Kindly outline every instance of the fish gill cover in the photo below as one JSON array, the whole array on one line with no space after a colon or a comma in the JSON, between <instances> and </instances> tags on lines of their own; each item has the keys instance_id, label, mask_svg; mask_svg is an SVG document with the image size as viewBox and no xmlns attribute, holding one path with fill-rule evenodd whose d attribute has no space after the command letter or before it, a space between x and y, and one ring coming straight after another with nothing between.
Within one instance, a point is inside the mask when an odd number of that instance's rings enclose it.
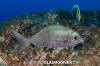
<instances>
[{"instance_id":1,"label":"fish gill cover","mask_svg":"<svg viewBox=\"0 0 100 66\"><path fill-rule=\"evenodd\" d=\"M0 63L2 66L4 65L9 66L14 66L18 65L25 66L33 66L37 65L42 66L46 65L47 66L47 64L41 64L35 62L37 61L49 61L47 62L53 61L77 61L80 63L74 64L76 62L74 62L73 65L84 66L91 66L91 65L95 66L99 66L100 60L100 11L86 11L80 10L81 18L79 24L77 23L77 19L79 19L77 12L70 12L66 10L62 9L64 10L56 10L51 12L39 13L23 14L20 16L15 17L9 20L10 21L5 21L4 24L0 24L1 29L0 30ZM23 52L18 53L17 54L17 50L21 51ZM60 66L63 66L68 64L60 64ZM72 64L72 63L69 63L68 66L71 66ZM54 64L55 66L59 66L59 64ZM71 45L71 47L67 46L70 45ZM82 41L82 42L80 41L81 39ZM48 63L49 65L51 64L49 63ZM78 11L79 13L79 8ZM63 46L64 48L61 47ZM65 48L68 47L70 48Z\"/></svg>"}]
</instances>

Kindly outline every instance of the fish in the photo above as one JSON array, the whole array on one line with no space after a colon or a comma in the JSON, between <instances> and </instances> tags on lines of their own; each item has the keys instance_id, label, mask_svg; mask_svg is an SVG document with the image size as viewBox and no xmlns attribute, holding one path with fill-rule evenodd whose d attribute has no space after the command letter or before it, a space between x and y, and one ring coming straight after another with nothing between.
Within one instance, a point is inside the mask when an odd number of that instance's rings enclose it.
<instances>
[{"instance_id":1,"label":"fish","mask_svg":"<svg viewBox=\"0 0 100 66\"><path fill-rule=\"evenodd\" d=\"M79 43L83 42L83 38L81 37L79 33L68 27L67 27L60 25L52 25L48 26L44 28L37 33L32 36L33 37L27 38L25 37L16 31L14 30L12 30L12 32L14 35L19 44L18 49L18 53L20 53L27 47L32 44L33 45L37 46L38 48L51 47L56 48L56 53L59 53L62 49L67 48L71 48L69 47L74 46L78 44Z\"/></svg>"},{"instance_id":2,"label":"fish","mask_svg":"<svg viewBox=\"0 0 100 66\"><path fill-rule=\"evenodd\" d=\"M79 25L80 24L81 16L80 9L78 5L73 5L75 6L71 9L70 13L74 8L77 8L76 16L77 24Z\"/></svg>"}]
</instances>

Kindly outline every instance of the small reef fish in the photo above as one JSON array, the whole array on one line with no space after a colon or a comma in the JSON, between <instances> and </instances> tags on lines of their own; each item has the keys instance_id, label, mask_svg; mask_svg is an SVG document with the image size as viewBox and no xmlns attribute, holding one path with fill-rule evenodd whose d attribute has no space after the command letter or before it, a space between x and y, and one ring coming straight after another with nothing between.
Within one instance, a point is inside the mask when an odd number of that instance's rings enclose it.
<instances>
[{"instance_id":1,"label":"small reef fish","mask_svg":"<svg viewBox=\"0 0 100 66\"><path fill-rule=\"evenodd\" d=\"M26 38L22 35L14 30L12 30L13 33L19 43L18 51L19 53L25 49L23 48L25 48L31 44L32 44L38 47L39 48L47 47L51 47L56 48L56 53L58 53L64 48L68 48L72 46L74 46L79 43L83 42L83 41L82 37L77 33L79 32L76 32L73 30L67 27L66 27L59 25L53 25L49 26L43 29L39 32L30 38Z\"/></svg>"}]
</instances>

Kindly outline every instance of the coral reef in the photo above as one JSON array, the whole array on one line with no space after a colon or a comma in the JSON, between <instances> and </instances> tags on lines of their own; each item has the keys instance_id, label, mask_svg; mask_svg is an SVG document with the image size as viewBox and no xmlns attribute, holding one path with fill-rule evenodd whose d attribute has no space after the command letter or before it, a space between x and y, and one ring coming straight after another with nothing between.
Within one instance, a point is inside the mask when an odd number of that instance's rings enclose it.
<instances>
[{"instance_id":1,"label":"coral reef","mask_svg":"<svg viewBox=\"0 0 100 66\"><path fill-rule=\"evenodd\" d=\"M69 64L67 65L70 66L100 66L100 12L98 11L87 11L89 12L82 11L81 14L82 17L81 18L80 25L77 25L76 22L75 13L69 13L68 11L64 10L56 10L58 11L54 11L54 13L49 13L49 18L45 16L48 16L48 13L32 14L24 14L21 16L16 17L8 21L4 22L4 27L3 25L1 30L0 28L0 64L3 66L3 65L7 66L11 65L9 66L52 66L51 64L35 64L36 61L79 61L79 64ZM26 50L19 54L18 55L17 50L18 43L16 39L11 31L13 29L17 31L26 37L29 38L33 35L37 33L44 28L50 25L56 25L58 24L62 25L66 27L68 27L67 26L72 29L76 31L85 39L84 43L81 43L74 47L74 50L71 50L71 48L67 49L63 49L59 54L56 54L54 50L53 52L53 48L49 47L50 48L39 49L35 46L32 45L24 49ZM53 66L65 66L68 64L59 64L61 65L54 64ZM45 50L46 50L46 52L42 52Z\"/></svg>"}]
</instances>

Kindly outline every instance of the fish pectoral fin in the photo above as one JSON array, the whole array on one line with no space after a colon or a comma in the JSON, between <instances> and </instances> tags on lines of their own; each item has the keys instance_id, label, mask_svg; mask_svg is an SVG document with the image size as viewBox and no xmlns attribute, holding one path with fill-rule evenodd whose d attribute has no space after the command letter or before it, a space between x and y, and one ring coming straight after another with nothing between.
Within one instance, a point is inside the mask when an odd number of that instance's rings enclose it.
<instances>
[{"instance_id":1,"label":"fish pectoral fin","mask_svg":"<svg viewBox=\"0 0 100 66\"><path fill-rule=\"evenodd\" d=\"M62 47L58 47L56 50L57 55L62 49L65 49Z\"/></svg>"}]
</instances>

